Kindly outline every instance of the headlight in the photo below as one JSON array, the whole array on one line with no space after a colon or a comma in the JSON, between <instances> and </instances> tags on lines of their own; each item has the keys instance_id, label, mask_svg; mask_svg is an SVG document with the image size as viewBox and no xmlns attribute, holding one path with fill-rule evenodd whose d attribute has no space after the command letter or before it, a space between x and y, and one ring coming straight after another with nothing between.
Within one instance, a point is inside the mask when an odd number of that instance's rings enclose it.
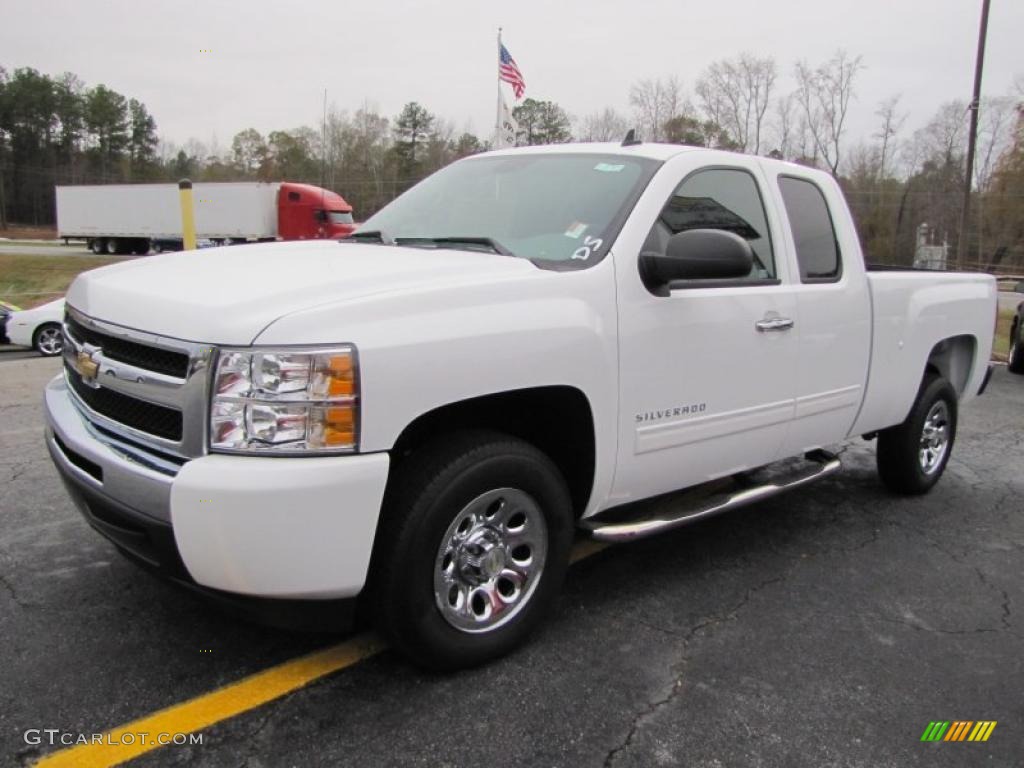
<instances>
[{"instance_id":1,"label":"headlight","mask_svg":"<svg viewBox=\"0 0 1024 768\"><path fill-rule=\"evenodd\" d=\"M358 422L359 410L356 349L350 345L326 349L220 349L216 365L210 414L210 446L212 451L254 453L309 453L354 452L358 446Z\"/></svg>"}]
</instances>

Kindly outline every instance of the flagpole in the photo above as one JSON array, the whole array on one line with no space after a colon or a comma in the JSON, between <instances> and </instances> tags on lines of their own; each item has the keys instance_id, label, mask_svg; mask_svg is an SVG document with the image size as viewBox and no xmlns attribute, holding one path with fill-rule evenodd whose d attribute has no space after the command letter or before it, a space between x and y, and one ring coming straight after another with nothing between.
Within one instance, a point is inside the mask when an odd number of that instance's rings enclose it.
<instances>
[{"instance_id":1,"label":"flagpole","mask_svg":"<svg viewBox=\"0 0 1024 768\"><path fill-rule=\"evenodd\" d=\"M496 117L494 136L494 145L495 149L499 149L503 147L503 133L502 129L503 107L503 100L501 88L500 66L502 41L501 37L503 28L499 27L497 37L499 65L497 84L497 94Z\"/></svg>"}]
</instances>

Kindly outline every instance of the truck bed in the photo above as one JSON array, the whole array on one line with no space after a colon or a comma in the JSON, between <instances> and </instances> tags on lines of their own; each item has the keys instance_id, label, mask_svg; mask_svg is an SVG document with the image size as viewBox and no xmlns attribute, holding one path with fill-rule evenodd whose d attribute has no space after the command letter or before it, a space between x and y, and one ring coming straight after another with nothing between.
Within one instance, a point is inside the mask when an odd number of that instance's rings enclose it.
<instances>
[{"instance_id":1,"label":"truck bed","mask_svg":"<svg viewBox=\"0 0 1024 768\"><path fill-rule=\"evenodd\" d=\"M870 361L865 399L850 435L868 433L903 421L915 398L921 373L933 359L960 394L961 404L973 398L983 382L993 339L995 320L992 309L995 303L996 285L994 278L987 274L896 268L869 267L867 276L874 318Z\"/></svg>"}]
</instances>

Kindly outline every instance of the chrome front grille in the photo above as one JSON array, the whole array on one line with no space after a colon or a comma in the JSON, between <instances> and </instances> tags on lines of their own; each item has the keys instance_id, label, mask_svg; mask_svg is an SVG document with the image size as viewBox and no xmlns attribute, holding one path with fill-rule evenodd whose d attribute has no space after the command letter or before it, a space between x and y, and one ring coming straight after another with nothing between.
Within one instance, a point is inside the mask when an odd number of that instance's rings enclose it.
<instances>
[{"instance_id":1,"label":"chrome front grille","mask_svg":"<svg viewBox=\"0 0 1024 768\"><path fill-rule=\"evenodd\" d=\"M65 345L64 352L65 377L79 409L95 428L132 446L146 448L167 459L185 460L205 454L206 440L208 371L213 352L209 346L143 332L96 320L68 306L64 324Z\"/></svg>"}]
</instances>

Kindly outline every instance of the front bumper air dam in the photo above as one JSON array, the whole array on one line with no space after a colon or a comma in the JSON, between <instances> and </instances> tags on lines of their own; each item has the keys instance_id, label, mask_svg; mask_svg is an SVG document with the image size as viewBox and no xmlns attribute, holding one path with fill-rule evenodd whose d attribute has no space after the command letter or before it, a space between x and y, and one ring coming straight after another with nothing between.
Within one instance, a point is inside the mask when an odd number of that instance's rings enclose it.
<instances>
[{"instance_id":1,"label":"front bumper air dam","mask_svg":"<svg viewBox=\"0 0 1024 768\"><path fill-rule=\"evenodd\" d=\"M254 457L210 455L187 462L175 478L170 493L171 523L182 560L195 582L211 588L242 594L279 598L328 599L356 596L364 586L388 473L389 455L384 453L338 457Z\"/></svg>"}]
</instances>

